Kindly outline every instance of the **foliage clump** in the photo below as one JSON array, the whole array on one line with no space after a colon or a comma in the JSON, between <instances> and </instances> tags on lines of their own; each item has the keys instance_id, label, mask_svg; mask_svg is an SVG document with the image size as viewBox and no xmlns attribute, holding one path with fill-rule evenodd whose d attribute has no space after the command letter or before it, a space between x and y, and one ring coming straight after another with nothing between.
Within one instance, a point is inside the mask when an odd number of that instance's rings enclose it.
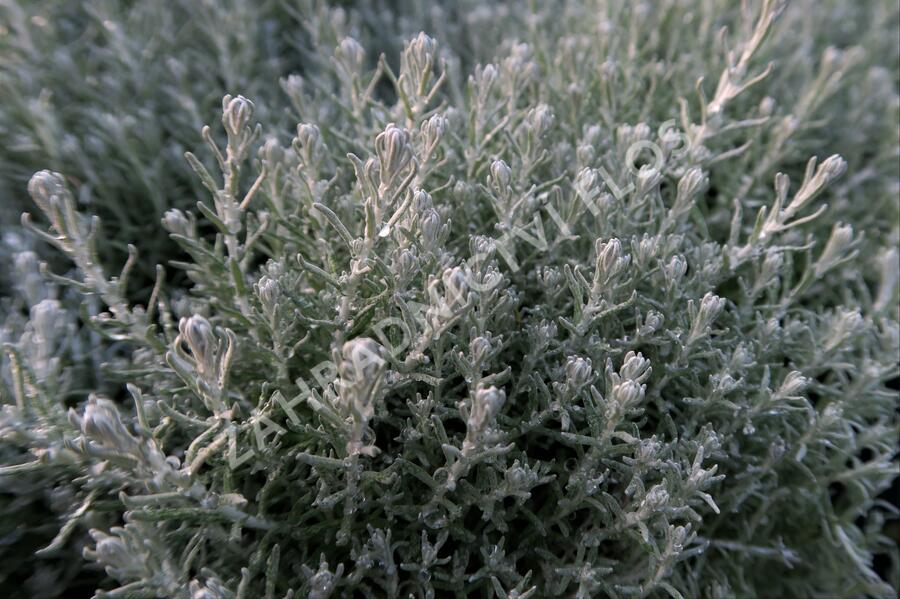
<instances>
[{"instance_id":1,"label":"foliage clump","mask_svg":"<svg viewBox=\"0 0 900 599\"><path fill-rule=\"evenodd\" d=\"M185 161L196 183L171 185L142 150L124 171L115 167L123 142L111 140L89 165L101 183L107 168L148 185L153 201L122 214L122 222L158 221L171 247L143 253L130 228L103 236L100 220L76 200L91 192L86 181L50 170L35 172L26 186L38 212L6 227L4 247L15 287L4 300L0 486L4 519L48 507L50 521L8 527L3 573L12 581L7 552L29 547L30 592L63 596L95 572L98 597L700 597L893 597L900 583L900 558L886 527L897 510L882 498L897 476L898 293L898 8L889 2L673 2L459 2L411 13L289 2L266 19L277 32L292 18L310 33L302 75L264 69L222 98L220 120L209 126L141 124L158 135L163 161L194 139ZM68 261L42 267L35 239L55 247ZM107 243L128 244L124 266L111 271ZM115 215L119 185L112 179L99 211ZM500 48L487 49L482 38L489 31L505 31ZM22 125L22 114L4 107L0 123ZM237 8L206 9L226 23ZM78 98L75 107L89 114L91 99Z\"/></svg>"}]
</instances>

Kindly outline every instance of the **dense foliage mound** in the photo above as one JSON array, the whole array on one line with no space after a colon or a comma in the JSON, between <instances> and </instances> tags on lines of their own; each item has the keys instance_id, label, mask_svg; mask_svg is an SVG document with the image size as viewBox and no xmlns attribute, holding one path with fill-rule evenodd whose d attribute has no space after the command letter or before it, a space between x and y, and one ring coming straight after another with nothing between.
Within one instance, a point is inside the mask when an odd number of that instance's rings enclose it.
<instances>
[{"instance_id":1,"label":"dense foliage mound","mask_svg":"<svg viewBox=\"0 0 900 599\"><path fill-rule=\"evenodd\" d=\"M893 2L672 0L642 3L580 1L329 4L322 2L0 2L1 190L11 213L27 187L32 203L20 222L4 215L0 441L0 585L29 596L221 598L354 597L894 597L900 581L889 489L897 477L900 193L900 8Z\"/></svg>"}]
</instances>

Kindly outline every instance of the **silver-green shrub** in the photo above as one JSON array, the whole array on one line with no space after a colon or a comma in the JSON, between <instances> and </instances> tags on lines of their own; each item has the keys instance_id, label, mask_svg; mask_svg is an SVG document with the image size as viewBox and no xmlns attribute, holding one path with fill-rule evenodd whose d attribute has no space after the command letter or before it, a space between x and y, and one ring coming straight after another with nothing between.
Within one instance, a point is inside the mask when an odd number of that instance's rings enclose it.
<instances>
[{"instance_id":1,"label":"silver-green shrub","mask_svg":"<svg viewBox=\"0 0 900 599\"><path fill-rule=\"evenodd\" d=\"M7 545L17 550L38 527L54 531L34 557L29 589L62 596L92 571L100 572L98 597L711 597L893 597L900 586L900 556L886 529L897 510L884 497L897 477L899 320L898 8L891 2L572 2L458 2L419 11L279 4L316 37L304 72L228 90L214 121L176 132L195 141L185 157L199 190L189 210L175 188L152 189L160 201L150 212L180 257L156 268L155 284L136 290L130 271L147 266L137 236L120 271L104 267L101 223L78 203L86 183L46 169L33 174L27 188L38 210L5 235L17 288L4 301L0 491L5 522L40 500L49 503L50 520L12 528ZM68 258L70 269L43 267L28 239L41 239ZM140 159L127 173L138 179L153 166ZM501 33L499 48L486 47L486 36Z\"/></svg>"}]
</instances>

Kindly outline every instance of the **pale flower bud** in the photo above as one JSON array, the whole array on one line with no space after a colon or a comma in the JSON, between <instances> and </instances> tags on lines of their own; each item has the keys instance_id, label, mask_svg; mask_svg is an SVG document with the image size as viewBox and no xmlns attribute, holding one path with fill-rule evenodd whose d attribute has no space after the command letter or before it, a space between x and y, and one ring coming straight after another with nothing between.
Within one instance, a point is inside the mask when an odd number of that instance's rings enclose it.
<instances>
[{"instance_id":1,"label":"pale flower bud","mask_svg":"<svg viewBox=\"0 0 900 599\"><path fill-rule=\"evenodd\" d=\"M660 239L659 236L651 236L644 234L640 239L632 238L632 253L636 265L643 267L647 267L658 252Z\"/></svg>"},{"instance_id":2,"label":"pale flower bud","mask_svg":"<svg viewBox=\"0 0 900 599\"><path fill-rule=\"evenodd\" d=\"M755 288L760 290L765 287L774 283L780 273L784 263L783 253L778 251L772 251L767 253L763 261L758 281L755 285Z\"/></svg>"},{"instance_id":3,"label":"pale flower bud","mask_svg":"<svg viewBox=\"0 0 900 599\"><path fill-rule=\"evenodd\" d=\"M490 257L496 248L494 241L489 237L481 235L470 237L470 251L473 257L477 259L484 259Z\"/></svg>"},{"instance_id":4,"label":"pale flower bud","mask_svg":"<svg viewBox=\"0 0 900 599\"><path fill-rule=\"evenodd\" d=\"M683 256L675 255L662 269L663 274L669 287L676 287L684 276L687 270L687 263Z\"/></svg>"},{"instance_id":5,"label":"pale flower bud","mask_svg":"<svg viewBox=\"0 0 900 599\"><path fill-rule=\"evenodd\" d=\"M442 277L442 281L444 285L445 293L445 299L450 306L455 306L464 303L469 288L466 276L462 269L457 267L444 270Z\"/></svg>"},{"instance_id":6,"label":"pale flower bud","mask_svg":"<svg viewBox=\"0 0 900 599\"><path fill-rule=\"evenodd\" d=\"M644 398L646 386L641 384L634 380L626 380L613 387L611 395L613 400L620 406L624 408L628 408L641 402Z\"/></svg>"},{"instance_id":7,"label":"pale flower bud","mask_svg":"<svg viewBox=\"0 0 900 599\"><path fill-rule=\"evenodd\" d=\"M514 489L522 488L527 486L529 482L529 473L516 462L517 464L507 469L504 475L504 479L509 486Z\"/></svg>"},{"instance_id":8,"label":"pale flower bud","mask_svg":"<svg viewBox=\"0 0 900 599\"><path fill-rule=\"evenodd\" d=\"M698 315L698 319L708 324L712 324L721 312L725 305L726 301L723 297L722 299L709 291L701 300L700 310Z\"/></svg>"},{"instance_id":9,"label":"pale flower bud","mask_svg":"<svg viewBox=\"0 0 900 599\"><path fill-rule=\"evenodd\" d=\"M859 311L851 310L841 310L834 314L831 321L831 329L824 343L824 350L831 351L839 347L849 338L854 335L861 329L864 324L864 320Z\"/></svg>"},{"instance_id":10,"label":"pale flower bud","mask_svg":"<svg viewBox=\"0 0 900 599\"><path fill-rule=\"evenodd\" d=\"M577 356L570 356L567 360L565 368L568 383L575 389L579 389L590 382L593 373L591 360Z\"/></svg>"},{"instance_id":11,"label":"pale flower bud","mask_svg":"<svg viewBox=\"0 0 900 599\"><path fill-rule=\"evenodd\" d=\"M853 241L853 228L849 225L845 225L841 223L836 223L833 227L831 234L821 255L814 266L814 272L816 277L820 277L843 260L849 257L850 252L848 251Z\"/></svg>"},{"instance_id":12,"label":"pale flower bud","mask_svg":"<svg viewBox=\"0 0 900 599\"><path fill-rule=\"evenodd\" d=\"M344 68L347 73L354 74L359 73L362 69L365 59L365 51L358 41L351 37L347 37L343 39L335 50L335 58L340 65Z\"/></svg>"},{"instance_id":13,"label":"pale flower bud","mask_svg":"<svg viewBox=\"0 0 900 599\"><path fill-rule=\"evenodd\" d=\"M509 186L511 179L511 172L509 167L504 160L495 160L491 166L491 182L500 190L506 190Z\"/></svg>"},{"instance_id":14,"label":"pale flower bud","mask_svg":"<svg viewBox=\"0 0 900 599\"><path fill-rule=\"evenodd\" d=\"M373 378L385 362L382 356L382 346L372 339L367 337L358 337L344 343L342 349L343 360L339 371L341 378L348 382L367 381Z\"/></svg>"},{"instance_id":15,"label":"pale flower bud","mask_svg":"<svg viewBox=\"0 0 900 599\"><path fill-rule=\"evenodd\" d=\"M414 251L407 249L403 249L400 253L396 260L396 266L400 275L404 277L410 275L415 272L418 264L418 259Z\"/></svg>"},{"instance_id":16,"label":"pale flower bud","mask_svg":"<svg viewBox=\"0 0 900 599\"><path fill-rule=\"evenodd\" d=\"M414 211L420 214L433 208L433 203L431 195L422 189L416 189L414 193L413 202Z\"/></svg>"},{"instance_id":17,"label":"pale flower bud","mask_svg":"<svg viewBox=\"0 0 900 599\"><path fill-rule=\"evenodd\" d=\"M541 137L545 134L552 128L554 121L554 116L550 107L545 104L540 104L528 111L526 119L532 131L536 137Z\"/></svg>"},{"instance_id":18,"label":"pale flower bud","mask_svg":"<svg viewBox=\"0 0 900 599\"><path fill-rule=\"evenodd\" d=\"M408 43L401 56L401 76L405 75L411 79L411 91L417 94L423 94L428 91L424 88L431 76L431 71L436 58L438 45L436 41L421 31L415 38Z\"/></svg>"},{"instance_id":19,"label":"pale flower bud","mask_svg":"<svg viewBox=\"0 0 900 599\"><path fill-rule=\"evenodd\" d=\"M428 249L432 248L437 241L438 237L441 233L442 225L441 219L438 213L433 209L427 209L421 217L419 223L419 227L423 240L425 248Z\"/></svg>"},{"instance_id":20,"label":"pale flower bud","mask_svg":"<svg viewBox=\"0 0 900 599\"><path fill-rule=\"evenodd\" d=\"M68 193L63 176L58 173L47 170L42 170L34 174L31 178L28 184L28 192L33 200L49 218L54 206L58 205Z\"/></svg>"},{"instance_id":21,"label":"pale flower bud","mask_svg":"<svg viewBox=\"0 0 900 599\"><path fill-rule=\"evenodd\" d=\"M681 552L686 541L690 528L689 524L688 526L678 526L672 528L671 539L672 547L675 552Z\"/></svg>"},{"instance_id":22,"label":"pale flower bud","mask_svg":"<svg viewBox=\"0 0 900 599\"><path fill-rule=\"evenodd\" d=\"M496 66L492 64L487 64L481 71L481 80L487 84L488 86L492 85L498 76L498 72Z\"/></svg>"},{"instance_id":23,"label":"pale flower bud","mask_svg":"<svg viewBox=\"0 0 900 599\"><path fill-rule=\"evenodd\" d=\"M595 241L595 251L596 255L595 264L594 282L595 286L607 284L617 275L623 270L630 260L630 256L622 256L621 247L621 243L617 238L613 238L604 243L600 238Z\"/></svg>"},{"instance_id":24,"label":"pale flower bud","mask_svg":"<svg viewBox=\"0 0 900 599\"><path fill-rule=\"evenodd\" d=\"M188 318L182 318L179 322L179 332L182 339L188 346L196 362L198 372L202 375L208 375L215 372L216 341L211 324L203 317L199 315L194 315Z\"/></svg>"},{"instance_id":25,"label":"pale flower bud","mask_svg":"<svg viewBox=\"0 0 900 599\"><path fill-rule=\"evenodd\" d=\"M825 160L820 167L822 170L827 182L831 182L841 176L847 170L847 162L839 154L834 154Z\"/></svg>"},{"instance_id":26,"label":"pale flower bud","mask_svg":"<svg viewBox=\"0 0 900 599\"><path fill-rule=\"evenodd\" d=\"M260 280L257 286L258 290L258 294L261 302L264 307L269 313L273 312L277 302L279 294L279 286L277 281L267 276L263 276Z\"/></svg>"},{"instance_id":27,"label":"pale flower bud","mask_svg":"<svg viewBox=\"0 0 900 599\"><path fill-rule=\"evenodd\" d=\"M200 586L197 581L192 581L190 587L191 599L219 599L223 596L206 587Z\"/></svg>"},{"instance_id":28,"label":"pale flower bud","mask_svg":"<svg viewBox=\"0 0 900 599\"><path fill-rule=\"evenodd\" d=\"M620 242L616 237L606 242L599 242L596 244L598 268L605 272L609 272L613 270L618 259L621 253L621 246Z\"/></svg>"},{"instance_id":29,"label":"pale flower bud","mask_svg":"<svg viewBox=\"0 0 900 599\"><path fill-rule=\"evenodd\" d=\"M688 201L694 197L704 189L708 183L708 179L699 167L692 167L684 174L679 181L677 189L677 201Z\"/></svg>"},{"instance_id":30,"label":"pale flower bud","mask_svg":"<svg viewBox=\"0 0 900 599\"><path fill-rule=\"evenodd\" d=\"M281 162L284 157L284 151L277 138L273 137L268 137L260 149L259 154L260 158L268 164L274 165Z\"/></svg>"},{"instance_id":31,"label":"pale flower bud","mask_svg":"<svg viewBox=\"0 0 900 599\"><path fill-rule=\"evenodd\" d=\"M162 223L166 230L173 234L179 235L185 237L191 237L193 229L190 222L183 212L177 209L170 209L165 212Z\"/></svg>"},{"instance_id":32,"label":"pale flower bud","mask_svg":"<svg viewBox=\"0 0 900 599\"><path fill-rule=\"evenodd\" d=\"M129 453L134 450L138 443L124 425L115 403L109 400L100 398L93 394L89 398L80 422L82 433L88 438L99 443L105 447L118 450L123 453Z\"/></svg>"},{"instance_id":33,"label":"pale flower bud","mask_svg":"<svg viewBox=\"0 0 900 599\"><path fill-rule=\"evenodd\" d=\"M659 184L662 179L662 175L658 169L652 166L646 164L641 166L637 173L636 182L636 194L639 198L652 190Z\"/></svg>"},{"instance_id":34,"label":"pale flower bud","mask_svg":"<svg viewBox=\"0 0 900 599\"><path fill-rule=\"evenodd\" d=\"M28 303L33 304L46 296L47 292L43 277L39 271L39 261L37 255L31 251L25 251L14 254L15 281L17 286L28 301ZM15 247L15 245L7 242L7 247L11 248Z\"/></svg>"},{"instance_id":35,"label":"pale flower bud","mask_svg":"<svg viewBox=\"0 0 900 599\"><path fill-rule=\"evenodd\" d=\"M595 146L585 143L577 145L576 156L580 164L587 164L591 163L595 160L596 154Z\"/></svg>"},{"instance_id":36,"label":"pale flower bud","mask_svg":"<svg viewBox=\"0 0 900 599\"><path fill-rule=\"evenodd\" d=\"M297 124L297 134L292 143L294 150L306 166L315 166L321 162L326 147L322 139L320 130L316 125L304 123Z\"/></svg>"},{"instance_id":37,"label":"pale flower bud","mask_svg":"<svg viewBox=\"0 0 900 599\"><path fill-rule=\"evenodd\" d=\"M483 363L490 353L493 348L489 339L483 336L480 336L473 339L470 343L470 353L474 362Z\"/></svg>"},{"instance_id":38,"label":"pale flower bud","mask_svg":"<svg viewBox=\"0 0 900 599\"><path fill-rule=\"evenodd\" d=\"M423 123L421 127L423 137L426 148L433 148L440 141L449 125L447 119L443 116L439 114L435 114Z\"/></svg>"},{"instance_id":39,"label":"pale flower bud","mask_svg":"<svg viewBox=\"0 0 900 599\"><path fill-rule=\"evenodd\" d=\"M532 79L537 73L538 69L537 65L532 58L533 52L530 46L525 43L520 43L513 46L511 50L510 56L503 60L503 68L505 79L511 83L516 80L521 81L527 81Z\"/></svg>"},{"instance_id":40,"label":"pale flower bud","mask_svg":"<svg viewBox=\"0 0 900 599\"><path fill-rule=\"evenodd\" d=\"M134 556L124 541L119 537L106 534L98 530L91 530L90 533L95 541L95 545L93 552L96 560L100 563L107 567L118 571L125 572L130 571L134 566Z\"/></svg>"},{"instance_id":41,"label":"pale flower bud","mask_svg":"<svg viewBox=\"0 0 900 599\"><path fill-rule=\"evenodd\" d=\"M479 65L475 67L474 72L469 78L469 85L473 92L475 106L483 107L498 76L497 68L491 64L483 66Z\"/></svg>"},{"instance_id":42,"label":"pale flower bud","mask_svg":"<svg viewBox=\"0 0 900 599\"><path fill-rule=\"evenodd\" d=\"M409 133L404 129L390 123L383 132L376 137L375 143L376 153L379 159L381 180L383 185L389 185L397 175L409 165L413 158Z\"/></svg>"},{"instance_id":43,"label":"pale flower bud","mask_svg":"<svg viewBox=\"0 0 900 599\"><path fill-rule=\"evenodd\" d=\"M695 342L708 334L711 327L725 306L726 300L717 296L711 292L707 292L701 300L699 308L693 318L691 329L685 342L685 346L689 347ZM689 300L689 309L693 312L694 300Z\"/></svg>"},{"instance_id":44,"label":"pale flower bud","mask_svg":"<svg viewBox=\"0 0 900 599\"><path fill-rule=\"evenodd\" d=\"M482 432L497 415L505 402L506 396L504 390L498 390L494 385L486 388L482 387L476 390L471 409L467 422L468 429L473 432L478 433Z\"/></svg>"},{"instance_id":45,"label":"pale flower bud","mask_svg":"<svg viewBox=\"0 0 900 599\"><path fill-rule=\"evenodd\" d=\"M643 336L650 335L660 329L664 322L664 318L662 314L652 309L646 316L644 320L644 324L639 327L638 334Z\"/></svg>"},{"instance_id":46,"label":"pale flower bud","mask_svg":"<svg viewBox=\"0 0 900 599\"><path fill-rule=\"evenodd\" d=\"M535 344L539 347L546 347L551 341L555 339L558 333L558 328L555 322L549 321L542 321L534 330L534 336Z\"/></svg>"},{"instance_id":47,"label":"pale flower bud","mask_svg":"<svg viewBox=\"0 0 900 599\"><path fill-rule=\"evenodd\" d=\"M228 134L236 137L242 133L249 123L253 116L254 110L253 102L242 96L233 97L227 94L223 99L223 113L222 122Z\"/></svg>"},{"instance_id":48,"label":"pale flower bud","mask_svg":"<svg viewBox=\"0 0 900 599\"><path fill-rule=\"evenodd\" d=\"M299 101L303 93L305 85L304 82L304 78L298 74L292 74L281 80L281 85L285 92L295 101Z\"/></svg>"},{"instance_id":49,"label":"pale flower bud","mask_svg":"<svg viewBox=\"0 0 900 599\"><path fill-rule=\"evenodd\" d=\"M623 363L620 369L620 376L626 380L633 380L639 382L645 381L650 375L652 371L649 360L644 358L641 353L636 353L630 350L626 355Z\"/></svg>"},{"instance_id":50,"label":"pale flower bud","mask_svg":"<svg viewBox=\"0 0 900 599\"><path fill-rule=\"evenodd\" d=\"M31 318L31 326L36 336L36 342L43 344L50 344L56 339L64 325L65 319L65 314L57 300L49 299L45 299L40 302L31 308L30 314Z\"/></svg>"},{"instance_id":51,"label":"pale flower bud","mask_svg":"<svg viewBox=\"0 0 900 599\"><path fill-rule=\"evenodd\" d=\"M719 393L724 394L728 393L737 387L737 382L732 375L726 373L722 375L711 375L710 380L715 382L715 390Z\"/></svg>"},{"instance_id":52,"label":"pale flower bud","mask_svg":"<svg viewBox=\"0 0 900 599\"><path fill-rule=\"evenodd\" d=\"M309 578L309 599L329 599L332 595L336 584L344 568L343 564L338 565L334 574L328 570L328 565L323 555L321 560L321 564L319 570Z\"/></svg>"},{"instance_id":53,"label":"pale flower bud","mask_svg":"<svg viewBox=\"0 0 900 599\"><path fill-rule=\"evenodd\" d=\"M808 384L809 380L797 371L791 371L785 378L782 383L777 392L778 397L783 398L795 398L805 389Z\"/></svg>"},{"instance_id":54,"label":"pale flower bud","mask_svg":"<svg viewBox=\"0 0 900 599\"><path fill-rule=\"evenodd\" d=\"M664 485L659 484L652 487L647 493L642 502L641 506L642 510L653 511L665 505L668 501L669 495Z\"/></svg>"},{"instance_id":55,"label":"pale flower bud","mask_svg":"<svg viewBox=\"0 0 900 599\"><path fill-rule=\"evenodd\" d=\"M806 174L802 185L784 211L789 216L795 214L830 183L839 177L846 171L847 163L841 156L836 154L829 157L816 168L816 158L814 157L808 162ZM782 174L783 185L787 186L787 178Z\"/></svg>"},{"instance_id":56,"label":"pale flower bud","mask_svg":"<svg viewBox=\"0 0 900 599\"><path fill-rule=\"evenodd\" d=\"M583 201L591 202L599 189L598 185L600 177L597 170L592 168L582 168L577 175L573 186L576 192Z\"/></svg>"},{"instance_id":57,"label":"pale flower bud","mask_svg":"<svg viewBox=\"0 0 900 599\"><path fill-rule=\"evenodd\" d=\"M458 181L454 184L453 191L453 195L462 203L469 203L476 200L477 194L477 187L471 183L466 181Z\"/></svg>"}]
</instances>

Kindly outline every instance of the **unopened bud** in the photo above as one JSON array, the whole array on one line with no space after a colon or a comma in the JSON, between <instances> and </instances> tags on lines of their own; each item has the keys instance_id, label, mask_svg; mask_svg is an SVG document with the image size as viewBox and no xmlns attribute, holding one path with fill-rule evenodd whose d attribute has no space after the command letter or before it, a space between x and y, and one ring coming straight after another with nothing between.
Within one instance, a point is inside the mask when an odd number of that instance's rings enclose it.
<instances>
[{"instance_id":1,"label":"unopened bud","mask_svg":"<svg viewBox=\"0 0 900 599\"><path fill-rule=\"evenodd\" d=\"M630 258L622 256L620 241L616 237L604 242L600 239L596 239L595 246L596 257L595 262L595 273L594 278L595 284L606 284L626 266Z\"/></svg>"},{"instance_id":2,"label":"unopened bud","mask_svg":"<svg viewBox=\"0 0 900 599\"><path fill-rule=\"evenodd\" d=\"M479 336L470 341L470 351L473 361L479 363L483 363L490 354L492 347L490 340L483 336Z\"/></svg>"},{"instance_id":3,"label":"unopened bud","mask_svg":"<svg viewBox=\"0 0 900 599\"><path fill-rule=\"evenodd\" d=\"M409 165L413 158L409 133L391 122L383 132L376 137L375 144L376 151L380 164L380 174L383 185L389 185L397 175Z\"/></svg>"},{"instance_id":4,"label":"unopened bud","mask_svg":"<svg viewBox=\"0 0 900 599\"><path fill-rule=\"evenodd\" d=\"M683 256L676 255L662 268L663 274L669 287L676 287L687 271L687 263Z\"/></svg>"},{"instance_id":5,"label":"unopened bud","mask_svg":"<svg viewBox=\"0 0 900 599\"><path fill-rule=\"evenodd\" d=\"M418 259L414 251L410 249L404 249L399 254L396 260L397 268L401 276L408 276L414 273L418 265Z\"/></svg>"},{"instance_id":6,"label":"unopened bud","mask_svg":"<svg viewBox=\"0 0 900 599\"><path fill-rule=\"evenodd\" d=\"M424 122L421 127L424 141L427 148L434 148L443 136L445 131L449 126L448 121L443 115L436 114Z\"/></svg>"},{"instance_id":7,"label":"unopened bud","mask_svg":"<svg viewBox=\"0 0 900 599\"><path fill-rule=\"evenodd\" d=\"M34 174L31 178L28 184L28 191L33 200L46 215L50 216L54 205L58 205L69 192L66 187L64 178L61 174L47 170L43 170Z\"/></svg>"},{"instance_id":8,"label":"unopened bud","mask_svg":"<svg viewBox=\"0 0 900 599\"><path fill-rule=\"evenodd\" d=\"M698 316L698 320L700 320L707 324L712 324L724 308L726 301L723 297L722 299L709 291L701 300L700 309Z\"/></svg>"},{"instance_id":9,"label":"unopened bud","mask_svg":"<svg viewBox=\"0 0 900 599\"><path fill-rule=\"evenodd\" d=\"M382 356L382 346L372 339L367 337L359 337L344 343L342 347L343 360L340 366L339 373L342 379L348 382L368 381L374 377L385 362Z\"/></svg>"},{"instance_id":10,"label":"unopened bud","mask_svg":"<svg viewBox=\"0 0 900 599\"><path fill-rule=\"evenodd\" d=\"M477 432L483 431L499 412L505 402L506 396L504 391L497 389L494 385L486 388L482 387L476 390L472 405L471 411L468 418L467 425L470 431Z\"/></svg>"},{"instance_id":11,"label":"unopened bud","mask_svg":"<svg viewBox=\"0 0 900 599\"><path fill-rule=\"evenodd\" d=\"M495 251L495 243L491 238L481 235L470 237L470 251L473 257L477 259L486 259Z\"/></svg>"},{"instance_id":12,"label":"unopened bud","mask_svg":"<svg viewBox=\"0 0 900 599\"><path fill-rule=\"evenodd\" d=\"M434 246L437 241L442 229L442 224L440 215L432 208L425 210L419 221L419 225L425 248L430 249Z\"/></svg>"},{"instance_id":13,"label":"unopened bud","mask_svg":"<svg viewBox=\"0 0 900 599\"><path fill-rule=\"evenodd\" d=\"M836 223L833 228L831 234L821 255L814 267L814 272L816 277L820 277L844 259L848 257L850 247L853 241L853 228L849 225L845 225L841 223Z\"/></svg>"},{"instance_id":14,"label":"unopened bud","mask_svg":"<svg viewBox=\"0 0 900 599\"><path fill-rule=\"evenodd\" d=\"M335 50L335 58L340 65L344 68L347 73L356 74L361 71L365 60L365 51L358 41L351 37L347 37L343 39Z\"/></svg>"},{"instance_id":15,"label":"unopened bud","mask_svg":"<svg viewBox=\"0 0 900 599\"><path fill-rule=\"evenodd\" d=\"M648 378L652 371L649 360L644 358L642 354L629 351L626 355L620 370L620 376L626 380L633 380L638 382L642 382Z\"/></svg>"},{"instance_id":16,"label":"unopened bud","mask_svg":"<svg viewBox=\"0 0 900 599\"><path fill-rule=\"evenodd\" d=\"M411 85L409 91L417 95L427 92L425 86L430 78L432 69L437 55L438 44L435 40L421 31L414 39L409 42L401 55L401 76L406 75L410 80Z\"/></svg>"},{"instance_id":17,"label":"unopened bud","mask_svg":"<svg viewBox=\"0 0 900 599\"><path fill-rule=\"evenodd\" d=\"M663 506L668 502L669 494L663 485L659 484L651 488L642 502L642 508L649 510L654 510Z\"/></svg>"},{"instance_id":18,"label":"unopened bud","mask_svg":"<svg viewBox=\"0 0 900 599\"><path fill-rule=\"evenodd\" d=\"M258 290L258 294L261 302L264 307L269 313L273 312L277 302L279 293L279 287L277 281L264 275L260 280L257 286Z\"/></svg>"},{"instance_id":19,"label":"unopened bud","mask_svg":"<svg viewBox=\"0 0 900 599\"><path fill-rule=\"evenodd\" d=\"M170 209L165 212L162 223L166 230L173 234L179 235L185 237L191 237L192 229L190 222L183 212L177 209Z\"/></svg>"},{"instance_id":20,"label":"unopened bud","mask_svg":"<svg viewBox=\"0 0 900 599\"><path fill-rule=\"evenodd\" d=\"M208 375L215 372L216 341L211 324L203 317L199 315L194 315L188 318L182 318L179 323L179 331L181 339L187 344L196 362L198 371L202 375Z\"/></svg>"},{"instance_id":21,"label":"unopened bud","mask_svg":"<svg viewBox=\"0 0 900 599\"><path fill-rule=\"evenodd\" d=\"M98 397L92 394L89 399L80 422L83 434L88 438L99 443L105 447L118 450L123 453L130 453L137 445L137 441L126 428L116 406L112 401Z\"/></svg>"},{"instance_id":22,"label":"unopened bud","mask_svg":"<svg viewBox=\"0 0 900 599\"><path fill-rule=\"evenodd\" d=\"M455 306L464 303L469 288L466 276L462 269L457 267L444 270L442 277L442 281L444 285L445 293L445 299L450 306Z\"/></svg>"},{"instance_id":23,"label":"unopened bud","mask_svg":"<svg viewBox=\"0 0 900 599\"><path fill-rule=\"evenodd\" d=\"M95 547L93 552L97 561L107 567L121 571L128 571L134 567L134 556L125 543L120 537L109 535L98 530L91 530L90 533L95 541Z\"/></svg>"},{"instance_id":24,"label":"unopened bud","mask_svg":"<svg viewBox=\"0 0 900 599\"><path fill-rule=\"evenodd\" d=\"M320 144L321 138L321 134L319 129L316 125L304 123L297 124L297 139L303 148L316 148Z\"/></svg>"},{"instance_id":25,"label":"unopened bud","mask_svg":"<svg viewBox=\"0 0 900 599\"><path fill-rule=\"evenodd\" d=\"M568 383L575 389L580 389L590 382L593 374L591 360L577 356L570 356L567 360L565 368Z\"/></svg>"},{"instance_id":26,"label":"unopened bud","mask_svg":"<svg viewBox=\"0 0 900 599\"><path fill-rule=\"evenodd\" d=\"M779 397L786 398L795 398L805 389L809 382L809 380L797 371L791 371L785 378L779 388L777 393Z\"/></svg>"},{"instance_id":27,"label":"unopened bud","mask_svg":"<svg viewBox=\"0 0 900 599\"><path fill-rule=\"evenodd\" d=\"M554 116L550 107L545 104L539 104L528 112L526 119L535 137L541 137L545 134L552 128L554 121Z\"/></svg>"},{"instance_id":28,"label":"unopened bud","mask_svg":"<svg viewBox=\"0 0 900 599\"><path fill-rule=\"evenodd\" d=\"M825 160L820 167L826 178L826 182L830 182L839 177L847 170L847 163L839 154L834 154Z\"/></svg>"},{"instance_id":29,"label":"unopened bud","mask_svg":"<svg viewBox=\"0 0 900 599\"><path fill-rule=\"evenodd\" d=\"M260 149L259 154L260 158L266 163L270 165L274 165L280 163L284 157L284 150L275 137L269 137Z\"/></svg>"},{"instance_id":30,"label":"unopened bud","mask_svg":"<svg viewBox=\"0 0 900 599\"><path fill-rule=\"evenodd\" d=\"M646 386L641 384L634 380L627 380L615 385L612 391L612 399L622 407L625 408L638 404L643 400L645 394Z\"/></svg>"},{"instance_id":31,"label":"unopened bud","mask_svg":"<svg viewBox=\"0 0 900 599\"><path fill-rule=\"evenodd\" d=\"M433 207L432 195L421 189L416 189L414 193L413 202L413 207L416 213L422 214Z\"/></svg>"},{"instance_id":32,"label":"unopened bud","mask_svg":"<svg viewBox=\"0 0 900 599\"><path fill-rule=\"evenodd\" d=\"M705 188L708 183L708 179L699 167L692 167L684 174L679 181L677 191L677 197L679 201L687 201L693 198Z\"/></svg>"},{"instance_id":33,"label":"unopened bud","mask_svg":"<svg viewBox=\"0 0 900 599\"><path fill-rule=\"evenodd\" d=\"M495 160L491 166L491 181L498 190L506 190L509 186L511 178L511 172L509 167L504 160Z\"/></svg>"},{"instance_id":34,"label":"unopened bud","mask_svg":"<svg viewBox=\"0 0 900 599\"><path fill-rule=\"evenodd\" d=\"M223 113L222 122L229 136L239 136L249 124L254 112L254 107L253 102L242 96L233 97L227 94L223 99Z\"/></svg>"},{"instance_id":35,"label":"unopened bud","mask_svg":"<svg viewBox=\"0 0 900 599\"><path fill-rule=\"evenodd\" d=\"M662 173L656 168L649 165L642 165L638 171L636 179L636 196L641 197L656 187L662 179Z\"/></svg>"}]
</instances>

